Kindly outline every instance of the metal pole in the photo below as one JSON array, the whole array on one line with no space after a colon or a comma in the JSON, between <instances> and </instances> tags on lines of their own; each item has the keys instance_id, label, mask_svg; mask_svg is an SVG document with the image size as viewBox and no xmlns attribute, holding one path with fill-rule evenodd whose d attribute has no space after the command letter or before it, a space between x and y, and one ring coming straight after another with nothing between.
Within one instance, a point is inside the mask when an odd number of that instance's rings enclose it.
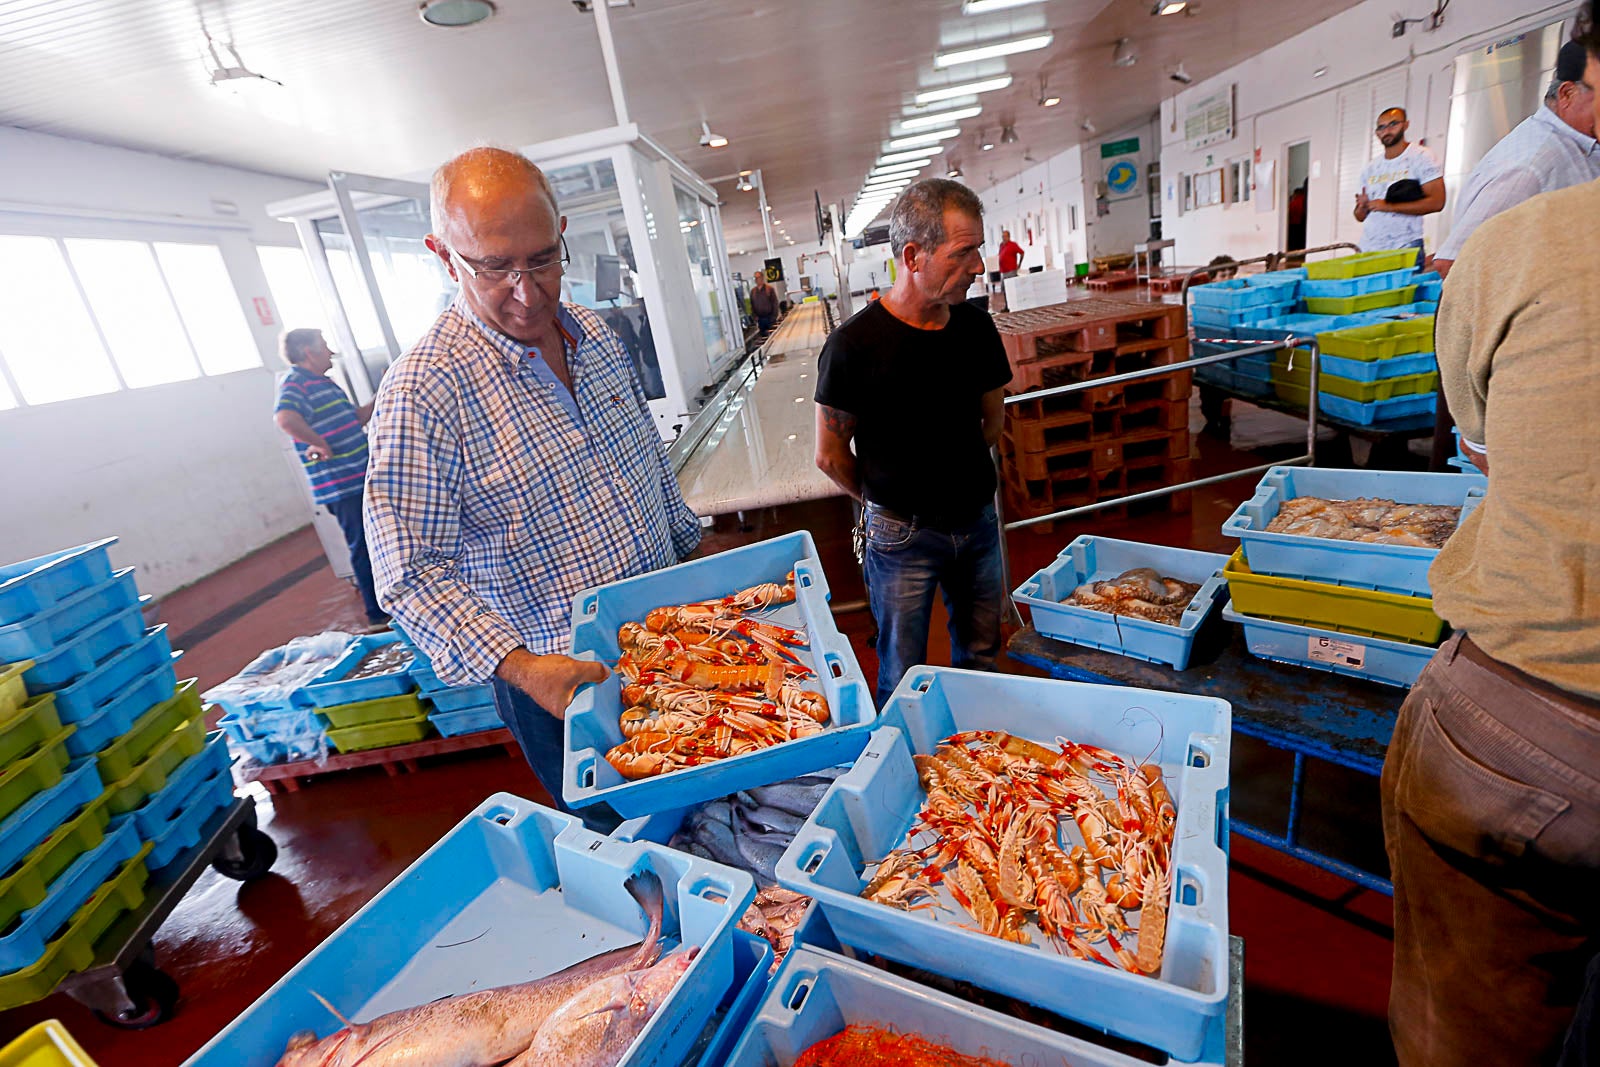
<instances>
[{"instance_id":1,"label":"metal pole","mask_svg":"<svg viewBox=\"0 0 1600 1067\"><path fill-rule=\"evenodd\" d=\"M769 206L766 198L762 170L758 168L754 173L754 178L758 193L759 203L758 203L764 234L767 258L773 258L775 254Z\"/></svg>"},{"instance_id":2,"label":"metal pole","mask_svg":"<svg viewBox=\"0 0 1600 1067\"><path fill-rule=\"evenodd\" d=\"M593 0L593 7L603 60L615 113L616 126L626 126L630 122L609 22L609 0Z\"/></svg>"},{"instance_id":3,"label":"metal pole","mask_svg":"<svg viewBox=\"0 0 1600 1067\"><path fill-rule=\"evenodd\" d=\"M991 459L996 475L996 485L994 501L1002 574L1003 597L1006 607L1006 621L1020 627L1023 623L1020 612L1010 594L1012 588L1009 550L1005 536L1007 528L1004 518L1002 491L1002 473L998 448L991 448Z\"/></svg>"}]
</instances>

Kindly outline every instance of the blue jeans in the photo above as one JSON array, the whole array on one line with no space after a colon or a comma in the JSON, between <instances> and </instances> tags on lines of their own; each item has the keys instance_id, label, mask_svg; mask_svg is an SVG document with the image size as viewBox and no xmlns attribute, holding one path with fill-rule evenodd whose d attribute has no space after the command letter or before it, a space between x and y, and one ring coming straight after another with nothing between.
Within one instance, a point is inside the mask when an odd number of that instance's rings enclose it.
<instances>
[{"instance_id":1,"label":"blue jeans","mask_svg":"<svg viewBox=\"0 0 1600 1067\"><path fill-rule=\"evenodd\" d=\"M363 525L364 489L324 505L339 523L348 549L354 578L362 599L368 622L381 623L387 617L377 601Z\"/></svg>"},{"instance_id":2,"label":"blue jeans","mask_svg":"<svg viewBox=\"0 0 1600 1067\"><path fill-rule=\"evenodd\" d=\"M772 330L775 320L775 314L757 315L758 330L763 334Z\"/></svg>"},{"instance_id":3,"label":"blue jeans","mask_svg":"<svg viewBox=\"0 0 1600 1067\"><path fill-rule=\"evenodd\" d=\"M907 670L925 662L934 591L941 590L948 615L953 667L993 671L1000 648L1004 595L999 538L993 506L987 507L975 521L955 531L940 531L892 518L870 505L867 514L865 575L873 614L878 628L877 651L880 662L876 698L881 710Z\"/></svg>"},{"instance_id":4,"label":"blue jeans","mask_svg":"<svg viewBox=\"0 0 1600 1067\"><path fill-rule=\"evenodd\" d=\"M1410 242L1402 247L1407 248L1414 248L1417 250L1416 269L1420 271L1423 267L1425 260L1424 241L1420 239L1414 242Z\"/></svg>"},{"instance_id":5,"label":"blue jeans","mask_svg":"<svg viewBox=\"0 0 1600 1067\"><path fill-rule=\"evenodd\" d=\"M492 680L496 709L516 740L536 777L552 799L552 806L565 813L578 816L591 829L603 834L609 834L622 821L608 805L602 803L578 810L568 807L562 797L564 750L564 725L562 720L551 714L524 693L497 677Z\"/></svg>"}]
</instances>

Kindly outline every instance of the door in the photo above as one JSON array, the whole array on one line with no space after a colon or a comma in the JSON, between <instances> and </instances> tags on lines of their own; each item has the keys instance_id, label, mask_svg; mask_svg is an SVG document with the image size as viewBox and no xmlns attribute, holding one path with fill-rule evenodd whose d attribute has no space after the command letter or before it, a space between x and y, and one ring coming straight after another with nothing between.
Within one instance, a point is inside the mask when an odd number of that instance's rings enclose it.
<instances>
[{"instance_id":1,"label":"door","mask_svg":"<svg viewBox=\"0 0 1600 1067\"><path fill-rule=\"evenodd\" d=\"M1283 166L1286 194L1284 215L1285 229L1283 248L1291 252L1307 248L1307 222L1309 206L1311 145L1309 141L1302 141L1287 146Z\"/></svg>"}]
</instances>

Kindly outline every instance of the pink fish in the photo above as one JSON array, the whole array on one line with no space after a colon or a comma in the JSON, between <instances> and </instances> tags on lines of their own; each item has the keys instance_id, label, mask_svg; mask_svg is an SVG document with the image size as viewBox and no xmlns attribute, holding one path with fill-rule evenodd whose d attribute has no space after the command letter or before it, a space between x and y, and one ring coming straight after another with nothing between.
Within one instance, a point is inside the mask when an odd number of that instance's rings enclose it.
<instances>
[{"instance_id":1,"label":"pink fish","mask_svg":"<svg viewBox=\"0 0 1600 1067\"><path fill-rule=\"evenodd\" d=\"M482 1067L503 1063L525 1050L548 1017L591 984L651 965L657 960L664 906L662 886L655 874L645 870L631 877L625 886L650 919L646 939L635 948L624 947L583 961L554 974L533 981L476 992L392 1012L365 1023L349 1024L320 1042L310 1030L292 1036L278 1067Z\"/></svg>"},{"instance_id":2,"label":"pink fish","mask_svg":"<svg viewBox=\"0 0 1600 1067\"><path fill-rule=\"evenodd\" d=\"M691 964L698 950L692 947L672 954L649 969L618 974L592 983L550 1015L541 1026L530 1047L506 1067L616 1067L646 1025L672 993L673 989Z\"/></svg>"}]
</instances>

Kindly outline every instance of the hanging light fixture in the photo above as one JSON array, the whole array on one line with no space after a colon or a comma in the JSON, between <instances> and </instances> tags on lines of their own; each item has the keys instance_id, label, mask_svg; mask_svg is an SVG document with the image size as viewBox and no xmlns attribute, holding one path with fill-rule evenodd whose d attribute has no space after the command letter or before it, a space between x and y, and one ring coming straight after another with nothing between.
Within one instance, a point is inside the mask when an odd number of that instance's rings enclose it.
<instances>
[{"instance_id":1,"label":"hanging light fixture","mask_svg":"<svg viewBox=\"0 0 1600 1067\"><path fill-rule=\"evenodd\" d=\"M282 82L254 71L246 66L232 42L223 42L220 46L231 58L231 63L224 60L218 50L219 44L207 32L206 44L210 60L208 70L210 83L215 86L233 82L233 87L247 85L270 85L282 87Z\"/></svg>"},{"instance_id":2,"label":"hanging light fixture","mask_svg":"<svg viewBox=\"0 0 1600 1067\"><path fill-rule=\"evenodd\" d=\"M950 179L960 179L964 174L959 166L953 162L947 172L946 177Z\"/></svg>"},{"instance_id":3,"label":"hanging light fixture","mask_svg":"<svg viewBox=\"0 0 1600 1067\"><path fill-rule=\"evenodd\" d=\"M1115 45L1112 60L1112 65L1120 67L1132 67L1137 61L1137 55L1133 48L1131 39L1126 37L1118 39Z\"/></svg>"},{"instance_id":4,"label":"hanging light fixture","mask_svg":"<svg viewBox=\"0 0 1600 1067\"><path fill-rule=\"evenodd\" d=\"M702 135L699 142L702 147L717 148L725 147L729 143L727 137L711 132L707 121L702 120Z\"/></svg>"},{"instance_id":5,"label":"hanging light fixture","mask_svg":"<svg viewBox=\"0 0 1600 1067\"><path fill-rule=\"evenodd\" d=\"M1000 142L1004 144L1011 144L1018 142L1018 137L1012 123L1005 123L1002 127Z\"/></svg>"}]
</instances>

